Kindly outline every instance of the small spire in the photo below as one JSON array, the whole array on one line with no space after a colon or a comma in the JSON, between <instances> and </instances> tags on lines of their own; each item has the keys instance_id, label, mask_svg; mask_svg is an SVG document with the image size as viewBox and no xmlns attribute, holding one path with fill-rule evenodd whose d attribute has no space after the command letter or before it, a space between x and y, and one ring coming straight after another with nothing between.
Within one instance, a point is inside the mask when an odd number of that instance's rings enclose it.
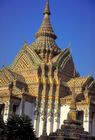
<instances>
[{"instance_id":1,"label":"small spire","mask_svg":"<svg viewBox=\"0 0 95 140\"><path fill-rule=\"evenodd\" d=\"M51 14L50 11L49 4L49 0L46 0L46 4L43 14L45 15L46 14L50 15Z\"/></svg>"},{"instance_id":2,"label":"small spire","mask_svg":"<svg viewBox=\"0 0 95 140\"><path fill-rule=\"evenodd\" d=\"M52 25L51 24L49 15L51 14L50 11L49 4L49 0L46 0L46 4L44 12L43 11L44 16L42 24L39 30L36 34L36 38L38 38L40 36L48 37L54 39L54 41L57 37L54 32L52 28Z\"/></svg>"}]
</instances>

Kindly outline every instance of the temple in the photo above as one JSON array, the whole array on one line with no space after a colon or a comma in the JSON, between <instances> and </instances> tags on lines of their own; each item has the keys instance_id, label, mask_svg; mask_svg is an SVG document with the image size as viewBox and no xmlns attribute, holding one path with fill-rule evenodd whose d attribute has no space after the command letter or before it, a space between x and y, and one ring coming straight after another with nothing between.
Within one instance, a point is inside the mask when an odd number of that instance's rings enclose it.
<instances>
[{"instance_id":1,"label":"temple","mask_svg":"<svg viewBox=\"0 0 95 140\"><path fill-rule=\"evenodd\" d=\"M25 43L13 62L9 67L4 66L0 71L0 113L3 117L5 122L10 114L17 114L21 115L25 114L29 116L32 120L36 133L37 137L40 137L43 133L48 135L54 132L58 129L60 129L63 122L70 117L68 113L72 108L76 108L78 114L78 118L82 123L84 130L88 132L91 136L95 136L95 81L93 77L89 76L81 77L77 71L76 71L74 63L70 49L68 48L61 50L62 45L60 47L56 44L56 40L57 36L54 32L50 20L50 16L51 14L49 5L49 1L47 0L45 8L43 14L43 20L41 26L35 36L35 40L31 45ZM76 115L72 116L76 119ZM75 104L72 103L75 102Z\"/></svg>"}]
</instances>

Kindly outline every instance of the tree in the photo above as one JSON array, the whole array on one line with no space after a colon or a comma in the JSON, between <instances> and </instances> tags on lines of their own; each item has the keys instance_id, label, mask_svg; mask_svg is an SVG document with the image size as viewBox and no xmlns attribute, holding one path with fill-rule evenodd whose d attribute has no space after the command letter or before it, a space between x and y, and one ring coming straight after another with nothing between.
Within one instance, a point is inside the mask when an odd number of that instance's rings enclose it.
<instances>
[{"instance_id":1,"label":"tree","mask_svg":"<svg viewBox=\"0 0 95 140\"><path fill-rule=\"evenodd\" d=\"M0 115L0 140L4 140L5 128L5 126L2 115Z\"/></svg>"},{"instance_id":2,"label":"tree","mask_svg":"<svg viewBox=\"0 0 95 140\"><path fill-rule=\"evenodd\" d=\"M6 140L36 140L36 138L32 123L31 124L31 120L28 116L22 115L24 116L13 115L11 116L10 116L6 124Z\"/></svg>"}]
</instances>

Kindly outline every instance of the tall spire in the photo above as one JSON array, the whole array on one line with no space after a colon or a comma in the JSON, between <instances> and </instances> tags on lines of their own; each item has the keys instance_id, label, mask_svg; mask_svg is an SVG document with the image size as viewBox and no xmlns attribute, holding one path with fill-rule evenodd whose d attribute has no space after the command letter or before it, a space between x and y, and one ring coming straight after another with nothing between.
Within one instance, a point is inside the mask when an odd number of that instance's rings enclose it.
<instances>
[{"instance_id":1,"label":"tall spire","mask_svg":"<svg viewBox=\"0 0 95 140\"><path fill-rule=\"evenodd\" d=\"M32 43L32 47L35 51L42 59L44 62L50 62L52 58L56 56L56 55L60 53L61 50L60 49L57 45L55 41L55 40L57 37L53 30L50 20L50 14L51 16L49 5L49 0L46 0L46 3L45 8L43 14L44 16L41 26L39 30L36 34L36 38L35 42Z\"/></svg>"},{"instance_id":2,"label":"tall spire","mask_svg":"<svg viewBox=\"0 0 95 140\"><path fill-rule=\"evenodd\" d=\"M56 39L57 37L54 32L51 25L50 21L50 17L49 17L51 13L50 14L49 1L50 0L46 0L46 4L43 14L44 14L44 18L41 26L39 30L36 34L36 38L41 37L39 36L49 37L53 39Z\"/></svg>"},{"instance_id":3,"label":"tall spire","mask_svg":"<svg viewBox=\"0 0 95 140\"><path fill-rule=\"evenodd\" d=\"M43 14L45 15L46 14L50 15L51 14L50 11L49 4L49 0L46 0L46 4Z\"/></svg>"}]
</instances>

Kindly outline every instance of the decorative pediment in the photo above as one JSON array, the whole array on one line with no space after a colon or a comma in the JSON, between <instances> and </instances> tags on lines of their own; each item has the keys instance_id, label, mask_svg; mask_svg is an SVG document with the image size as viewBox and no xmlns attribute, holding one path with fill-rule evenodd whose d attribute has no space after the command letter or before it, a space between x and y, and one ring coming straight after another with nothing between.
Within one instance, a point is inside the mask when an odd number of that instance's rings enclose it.
<instances>
[{"instance_id":1,"label":"decorative pediment","mask_svg":"<svg viewBox=\"0 0 95 140\"><path fill-rule=\"evenodd\" d=\"M95 97L95 80L94 80L89 84L88 88L89 92L91 92Z\"/></svg>"},{"instance_id":2,"label":"decorative pediment","mask_svg":"<svg viewBox=\"0 0 95 140\"><path fill-rule=\"evenodd\" d=\"M41 60L38 56L31 48L26 45L26 47L25 45L17 56L11 67L14 71L19 71L32 69L36 69L42 61Z\"/></svg>"},{"instance_id":3,"label":"decorative pediment","mask_svg":"<svg viewBox=\"0 0 95 140\"><path fill-rule=\"evenodd\" d=\"M7 67L4 66L2 70L2 72L6 78L10 81L13 81L15 77L14 76L14 75L11 70Z\"/></svg>"},{"instance_id":4,"label":"decorative pediment","mask_svg":"<svg viewBox=\"0 0 95 140\"><path fill-rule=\"evenodd\" d=\"M5 74L2 69L0 72L0 87L8 84L10 80L9 79L6 75L5 77Z\"/></svg>"},{"instance_id":5,"label":"decorative pediment","mask_svg":"<svg viewBox=\"0 0 95 140\"><path fill-rule=\"evenodd\" d=\"M73 60L71 55L68 55L63 62L62 61L61 67L64 73L66 73L66 74L71 76L72 78L74 75L74 73L76 73L74 65Z\"/></svg>"},{"instance_id":6,"label":"decorative pediment","mask_svg":"<svg viewBox=\"0 0 95 140\"><path fill-rule=\"evenodd\" d=\"M7 85L8 85L12 82L17 80L18 81L25 83L24 77L14 72L9 68L4 66L2 70L0 72L0 86Z\"/></svg>"},{"instance_id":7,"label":"decorative pediment","mask_svg":"<svg viewBox=\"0 0 95 140\"><path fill-rule=\"evenodd\" d=\"M20 88L14 87L12 92L14 96L20 97L20 95L21 97L23 93L22 90L18 89Z\"/></svg>"},{"instance_id":8,"label":"decorative pediment","mask_svg":"<svg viewBox=\"0 0 95 140\"><path fill-rule=\"evenodd\" d=\"M77 93L82 93L85 88L87 87L88 89L88 84L90 80L91 82L92 77L90 76L86 76L88 77L77 77L73 78L67 82L67 84L71 91Z\"/></svg>"},{"instance_id":9,"label":"decorative pediment","mask_svg":"<svg viewBox=\"0 0 95 140\"><path fill-rule=\"evenodd\" d=\"M60 70L61 68L61 70L63 74L64 76L64 74L70 77L71 79L74 75L75 74L76 76L76 70L75 69L73 59L70 51L68 48L66 49L57 56L55 56L57 57L53 59L55 66L57 66Z\"/></svg>"},{"instance_id":10,"label":"decorative pediment","mask_svg":"<svg viewBox=\"0 0 95 140\"><path fill-rule=\"evenodd\" d=\"M66 49L54 58L53 60L57 66L58 64L59 68L68 55L70 55L70 50L68 48Z\"/></svg>"}]
</instances>

